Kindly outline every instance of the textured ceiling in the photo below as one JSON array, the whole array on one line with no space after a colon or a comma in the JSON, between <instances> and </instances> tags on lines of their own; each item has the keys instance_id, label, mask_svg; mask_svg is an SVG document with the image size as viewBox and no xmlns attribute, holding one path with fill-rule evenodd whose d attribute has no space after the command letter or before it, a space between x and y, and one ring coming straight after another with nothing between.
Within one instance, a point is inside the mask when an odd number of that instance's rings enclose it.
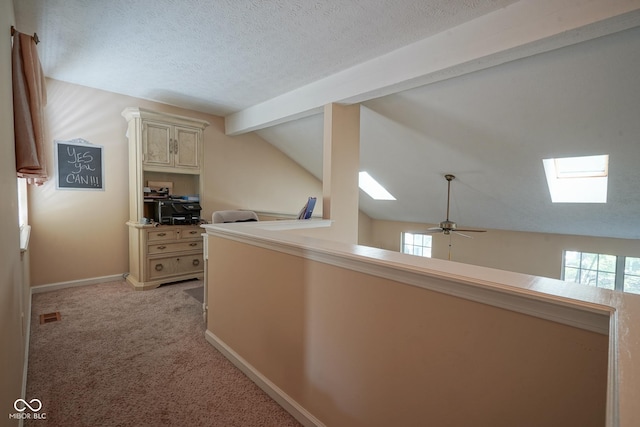
<instances>
[{"instance_id":1,"label":"textured ceiling","mask_svg":"<svg viewBox=\"0 0 640 427\"><path fill-rule=\"evenodd\" d=\"M222 116L268 99L482 15L513 2L513 0L414 0L410 1L370 0L315 1L303 0L219 0L213 1L191 0L18 0L16 4L17 25L22 32L37 31L44 43L38 48L45 73L51 78L161 102L178 105Z\"/></svg>"},{"instance_id":2,"label":"textured ceiling","mask_svg":"<svg viewBox=\"0 0 640 427\"><path fill-rule=\"evenodd\" d=\"M471 36L461 46L467 56L486 47L487 40L504 46L494 55L480 56L472 68L465 59L457 59L466 72L451 68L437 79L399 87L388 95L363 97L361 113L361 169L368 170L399 199L394 202L375 202L361 192L360 209L373 218L432 224L444 220L446 204L446 173L453 173L451 217L459 226L640 239L640 119L640 1L614 2L580 0L551 2L477 1L384 1L380 0L344 1L222 1L168 0L148 1L15 0L17 27L24 32L37 31L42 41L38 48L47 77L228 117L346 70L359 71L358 64L373 63L383 55L403 50L404 46L437 40L436 55L425 57L426 64L460 54L449 42L462 34ZM607 204L551 204L544 179L542 158L610 153L609 199ZM258 130L258 134L321 179L323 115L314 115ZM612 19L602 19L600 25L575 24L575 31L561 31L560 36L541 34L541 40L553 40L554 44L541 50L538 43L519 42L512 47L500 37L505 34L514 40L527 31L545 33L547 23L555 25L623 5L638 9L622 15L623 27L612 30ZM532 25L511 23L512 12L490 20L507 9L532 14ZM385 63L388 75L399 75L412 65L405 62ZM474 34L480 31L485 38L474 44Z\"/></svg>"}]
</instances>

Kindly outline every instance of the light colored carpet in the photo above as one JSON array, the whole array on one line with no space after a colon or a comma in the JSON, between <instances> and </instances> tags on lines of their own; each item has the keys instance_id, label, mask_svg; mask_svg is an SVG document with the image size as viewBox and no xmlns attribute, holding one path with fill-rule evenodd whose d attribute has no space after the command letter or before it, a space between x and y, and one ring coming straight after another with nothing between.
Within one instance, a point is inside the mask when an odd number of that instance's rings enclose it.
<instances>
[{"instance_id":1,"label":"light colored carpet","mask_svg":"<svg viewBox=\"0 0 640 427\"><path fill-rule=\"evenodd\" d=\"M202 304L204 300L204 287L201 285L196 287L183 290L187 293L187 294L194 298L199 302Z\"/></svg>"},{"instance_id":2,"label":"light colored carpet","mask_svg":"<svg viewBox=\"0 0 640 427\"><path fill-rule=\"evenodd\" d=\"M135 291L124 282L118 282L66 289L33 295L27 393L27 400L35 398L42 400L42 413L46 413L46 420L25 421L26 426L193 426L296 426L301 425L236 368L205 340L201 303L184 291L197 287L202 282L192 281L168 285L149 291ZM61 321L39 324L39 315L57 311L61 313Z\"/></svg>"}]
</instances>

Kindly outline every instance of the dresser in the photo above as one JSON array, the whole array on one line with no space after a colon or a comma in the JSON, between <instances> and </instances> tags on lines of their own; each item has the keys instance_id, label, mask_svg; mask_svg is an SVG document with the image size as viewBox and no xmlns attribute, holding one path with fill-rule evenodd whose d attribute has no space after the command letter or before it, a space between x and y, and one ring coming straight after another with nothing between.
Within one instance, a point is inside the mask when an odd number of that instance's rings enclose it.
<instances>
[{"instance_id":1,"label":"dresser","mask_svg":"<svg viewBox=\"0 0 640 427\"><path fill-rule=\"evenodd\" d=\"M147 225L136 222L128 222L129 229L130 271L126 280L139 290L151 289L166 283L193 278L204 278L204 267L202 229L199 225L173 225L155 226Z\"/></svg>"},{"instance_id":2,"label":"dresser","mask_svg":"<svg viewBox=\"0 0 640 427\"><path fill-rule=\"evenodd\" d=\"M204 278L204 268L202 230L198 224L180 225L169 225L147 224L145 220L154 217L154 201L145 197L144 189L151 182L171 183L172 195L203 195L203 164L204 148L203 133L208 123L202 120L138 108L126 108L121 114L127 121L127 136L129 143L129 220L126 224L129 231L129 273L126 280L137 290L152 289L166 283L195 278Z\"/></svg>"}]
</instances>

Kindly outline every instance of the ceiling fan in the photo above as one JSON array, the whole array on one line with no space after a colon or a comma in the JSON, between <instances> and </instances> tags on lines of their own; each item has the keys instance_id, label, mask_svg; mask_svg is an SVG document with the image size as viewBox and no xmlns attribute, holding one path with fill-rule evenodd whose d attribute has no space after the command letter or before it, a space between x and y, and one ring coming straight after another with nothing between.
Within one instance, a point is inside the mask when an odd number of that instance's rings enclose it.
<instances>
[{"instance_id":1,"label":"ceiling fan","mask_svg":"<svg viewBox=\"0 0 640 427\"><path fill-rule=\"evenodd\" d=\"M431 234L442 233L446 235L453 233L460 235L464 237L470 238L472 237L461 232L461 231L468 232L486 232L486 230L470 229L458 229L456 223L449 219L450 203L450 197L451 181L456 177L451 174L445 174L444 177L448 183L447 204L446 217L445 221L440 222L438 227L434 227L427 229L426 233Z\"/></svg>"}]
</instances>

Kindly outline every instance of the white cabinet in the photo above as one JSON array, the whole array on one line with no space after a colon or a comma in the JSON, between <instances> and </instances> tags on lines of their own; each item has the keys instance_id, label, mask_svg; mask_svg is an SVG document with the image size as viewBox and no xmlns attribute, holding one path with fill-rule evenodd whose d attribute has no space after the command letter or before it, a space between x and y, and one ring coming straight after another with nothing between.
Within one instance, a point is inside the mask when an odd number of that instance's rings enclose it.
<instances>
[{"instance_id":1,"label":"white cabinet","mask_svg":"<svg viewBox=\"0 0 640 427\"><path fill-rule=\"evenodd\" d=\"M160 113L140 108L127 108L121 113L128 123L127 134L129 141L129 190L130 208L129 221L137 222L141 217L149 217L149 207L145 208L143 191L148 181L173 181L176 185L176 191L184 195L203 194L202 180L204 148L203 133L209 123L205 121L171 114Z\"/></svg>"},{"instance_id":2,"label":"white cabinet","mask_svg":"<svg viewBox=\"0 0 640 427\"><path fill-rule=\"evenodd\" d=\"M172 125L146 120L142 122L143 127L142 146L142 161L144 169L150 169L159 167L181 169L184 174L193 171L199 171L201 167L202 140L202 129Z\"/></svg>"},{"instance_id":3,"label":"white cabinet","mask_svg":"<svg viewBox=\"0 0 640 427\"><path fill-rule=\"evenodd\" d=\"M203 134L208 122L201 120L137 108L127 108L121 113L128 123L127 134L129 141L129 198L130 210L128 223L129 231L129 274L126 280L138 290L151 289L165 283L192 278L203 278L204 266L201 229L198 225L164 225L152 226L140 223L140 218L152 216L153 203L145 202L144 188L151 181L169 181L175 184L174 195L203 195L202 177L204 148Z\"/></svg>"},{"instance_id":4,"label":"white cabinet","mask_svg":"<svg viewBox=\"0 0 640 427\"><path fill-rule=\"evenodd\" d=\"M127 108L121 113L129 123L128 134L130 142L130 162L134 163L136 168L146 171L152 171L187 174L198 174L202 173L203 147L203 130L209 125L206 121L170 114L159 113L139 108Z\"/></svg>"}]
</instances>

